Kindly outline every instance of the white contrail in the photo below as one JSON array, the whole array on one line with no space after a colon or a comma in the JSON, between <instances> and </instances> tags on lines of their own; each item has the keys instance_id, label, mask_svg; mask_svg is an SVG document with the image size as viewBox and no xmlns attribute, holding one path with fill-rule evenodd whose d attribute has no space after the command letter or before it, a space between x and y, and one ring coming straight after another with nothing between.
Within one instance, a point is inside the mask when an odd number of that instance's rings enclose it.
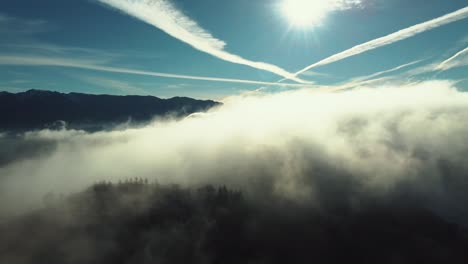
<instances>
[{"instance_id":1,"label":"white contrail","mask_svg":"<svg viewBox=\"0 0 468 264\"><path fill-rule=\"evenodd\" d=\"M200 76L185 75L166 73L147 71L125 68L114 67L99 65L102 61L80 60L64 58L45 57L16 55L0 55L0 65L36 66L46 66L59 67L76 68L99 71L117 73L131 74L167 78L184 79L200 81L207 81L231 83L260 85L290 87L302 88L307 87L311 87L311 84L294 84L248 80Z\"/></svg>"},{"instance_id":2,"label":"white contrail","mask_svg":"<svg viewBox=\"0 0 468 264\"><path fill-rule=\"evenodd\" d=\"M353 47L349 49L331 56L307 67L295 73L294 76L297 76L313 68L331 63L356 55L384 46L409 38L426 31L463 19L468 18L468 7L466 7L432 20L409 27L393 33Z\"/></svg>"},{"instance_id":3,"label":"white contrail","mask_svg":"<svg viewBox=\"0 0 468 264\"><path fill-rule=\"evenodd\" d=\"M245 65L258 69L268 71L288 79L301 83L306 83L306 81L299 79L294 74L274 65L262 62L258 62L245 59L237 55L225 51L226 43L214 37L208 32L202 28L193 20L181 12L172 4L167 0L97 0L151 25L163 31L173 37L189 45L198 50L209 54L220 59L233 63Z\"/></svg>"},{"instance_id":4,"label":"white contrail","mask_svg":"<svg viewBox=\"0 0 468 264\"><path fill-rule=\"evenodd\" d=\"M468 47L460 51L448 59L442 62L437 66L436 70L446 70L452 68L453 68L453 66L449 64L452 62L460 56L466 53L468 53Z\"/></svg>"}]
</instances>

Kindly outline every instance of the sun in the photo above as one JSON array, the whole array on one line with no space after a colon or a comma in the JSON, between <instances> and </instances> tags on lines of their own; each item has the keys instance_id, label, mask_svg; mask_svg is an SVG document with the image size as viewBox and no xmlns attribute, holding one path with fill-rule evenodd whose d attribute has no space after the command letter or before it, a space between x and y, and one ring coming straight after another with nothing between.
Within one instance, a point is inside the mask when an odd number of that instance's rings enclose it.
<instances>
[{"instance_id":1,"label":"sun","mask_svg":"<svg viewBox=\"0 0 468 264\"><path fill-rule=\"evenodd\" d=\"M293 27L297 27L302 28L312 27L320 24L330 9L330 1L324 0L284 0L280 5L281 12L286 18Z\"/></svg>"}]
</instances>

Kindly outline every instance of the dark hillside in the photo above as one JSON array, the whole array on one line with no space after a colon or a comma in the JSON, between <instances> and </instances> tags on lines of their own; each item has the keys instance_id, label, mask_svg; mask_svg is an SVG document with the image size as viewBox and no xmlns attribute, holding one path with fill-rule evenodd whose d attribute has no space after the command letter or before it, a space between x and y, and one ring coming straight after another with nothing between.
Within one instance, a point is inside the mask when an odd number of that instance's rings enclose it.
<instances>
[{"instance_id":1,"label":"dark hillside","mask_svg":"<svg viewBox=\"0 0 468 264\"><path fill-rule=\"evenodd\" d=\"M168 99L162 99L150 96L127 96L95 95L75 93L64 94L56 92L35 90L14 94L0 91L0 130L26 130L46 128L57 126L58 121L65 121L68 127L89 130L98 130L103 127L126 122L130 120L135 123L147 122L156 117L171 115L178 117L184 117L196 112L205 111L220 104L210 100L205 101L182 97L176 97Z\"/></svg>"},{"instance_id":2,"label":"dark hillside","mask_svg":"<svg viewBox=\"0 0 468 264\"><path fill-rule=\"evenodd\" d=\"M72 263L128 264L163 263L279 263L389 263L468 263L468 242L465 231L453 224L449 223L427 210L413 206L375 204L358 210L347 209L326 213L283 200L255 201L243 196L241 192L210 186L197 189L188 189L175 186L163 186L137 179L119 184L99 183L80 193L64 198L45 197L46 208L3 224L0 228L0 263L9 263Z\"/></svg>"}]
</instances>

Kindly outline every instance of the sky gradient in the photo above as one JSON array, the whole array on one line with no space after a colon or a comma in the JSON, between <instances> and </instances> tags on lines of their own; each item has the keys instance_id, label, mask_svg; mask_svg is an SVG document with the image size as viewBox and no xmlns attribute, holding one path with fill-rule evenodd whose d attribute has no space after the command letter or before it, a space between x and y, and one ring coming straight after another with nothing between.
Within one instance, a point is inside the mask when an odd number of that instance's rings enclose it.
<instances>
[{"instance_id":1,"label":"sky gradient","mask_svg":"<svg viewBox=\"0 0 468 264\"><path fill-rule=\"evenodd\" d=\"M41 89L68 92L153 95L161 97L188 96L199 98L221 99L227 96L260 89L273 92L289 89L307 88L314 89L321 88L344 89L372 83L415 82L431 79L452 80L461 90L468 90L468 1L422 0L411 1L395 0L337 0L319 15L321 19L306 27L297 26L283 14L281 6L287 0L202 0L198 1L178 0L163 1L137 0L45 0L41 1L19 0L0 2L0 90L14 92L32 89Z\"/></svg>"}]
</instances>

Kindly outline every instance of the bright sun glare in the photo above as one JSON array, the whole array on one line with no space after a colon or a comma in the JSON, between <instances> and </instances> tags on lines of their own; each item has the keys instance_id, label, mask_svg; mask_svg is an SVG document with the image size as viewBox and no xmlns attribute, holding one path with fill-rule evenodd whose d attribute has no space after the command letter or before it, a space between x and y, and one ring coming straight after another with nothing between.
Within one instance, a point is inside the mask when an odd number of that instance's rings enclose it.
<instances>
[{"instance_id":1,"label":"bright sun glare","mask_svg":"<svg viewBox=\"0 0 468 264\"><path fill-rule=\"evenodd\" d=\"M321 22L326 15L329 10L330 6L330 2L325 0L283 0L280 7L283 14L288 20L291 25L295 27L302 27L300 28L311 27L317 25Z\"/></svg>"}]
</instances>

